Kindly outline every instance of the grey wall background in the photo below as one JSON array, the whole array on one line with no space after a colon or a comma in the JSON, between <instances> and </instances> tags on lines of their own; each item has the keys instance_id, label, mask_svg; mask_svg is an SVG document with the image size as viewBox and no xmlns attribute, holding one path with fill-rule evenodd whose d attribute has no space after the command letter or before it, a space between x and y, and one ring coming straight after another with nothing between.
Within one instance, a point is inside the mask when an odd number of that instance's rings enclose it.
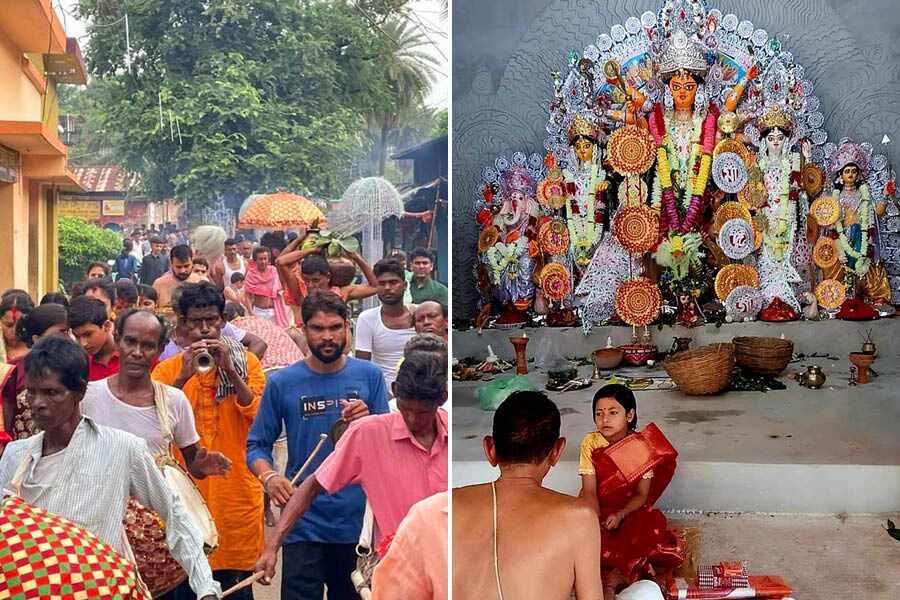
<instances>
[{"instance_id":1,"label":"grey wall background","mask_svg":"<svg viewBox=\"0 0 900 600\"><path fill-rule=\"evenodd\" d=\"M478 300L472 273L478 236L472 206L479 195L481 167L492 164L496 157L518 151L543 154L548 104L552 96L551 70L566 72L566 54L572 49L579 53L601 33L608 33L611 26L648 10L657 11L659 0L453 0L453 196L453 318L474 317ZM836 142L845 136L874 144L876 151L887 154L895 168L900 164L900 0L708 0L708 6L748 20L771 35L778 34L815 85L830 140ZM879 144L886 132L895 141L887 152Z\"/></svg>"}]
</instances>

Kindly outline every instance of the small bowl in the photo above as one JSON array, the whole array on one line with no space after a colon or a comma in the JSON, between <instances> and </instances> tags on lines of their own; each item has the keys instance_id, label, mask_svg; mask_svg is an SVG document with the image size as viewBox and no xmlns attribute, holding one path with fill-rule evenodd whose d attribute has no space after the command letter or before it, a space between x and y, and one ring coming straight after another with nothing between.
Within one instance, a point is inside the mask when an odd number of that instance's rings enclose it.
<instances>
[{"instance_id":1,"label":"small bowl","mask_svg":"<svg viewBox=\"0 0 900 600\"><path fill-rule=\"evenodd\" d=\"M592 354L593 363L598 370L611 370L617 368L622 362L624 354L624 350L620 347L610 347L595 350Z\"/></svg>"}]
</instances>

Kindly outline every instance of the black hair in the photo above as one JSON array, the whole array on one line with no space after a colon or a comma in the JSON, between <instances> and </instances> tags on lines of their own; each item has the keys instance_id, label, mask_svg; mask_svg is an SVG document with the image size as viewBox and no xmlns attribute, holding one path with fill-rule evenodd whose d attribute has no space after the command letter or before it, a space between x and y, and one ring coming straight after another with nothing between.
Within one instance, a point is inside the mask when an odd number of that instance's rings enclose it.
<instances>
[{"instance_id":1,"label":"black hair","mask_svg":"<svg viewBox=\"0 0 900 600\"><path fill-rule=\"evenodd\" d=\"M38 341L25 357L24 362L26 374L32 378L45 376L48 372L56 375L60 381L68 390L82 394L86 391L89 374L88 356L85 350L76 342L67 336L59 335L43 337Z\"/></svg>"},{"instance_id":2,"label":"black hair","mask_svg":"<svg viewBox=\"0 0 900 600\"><path fill-rule=\"evenodd\" d=\"M154 236L149 239L151 244L164 244L166 243L165 239L159 236Z\"/></svg>"},{"instance_id":3,"label":"black hair","mask_svg":"<svg viewBox=\"0 0 900 600\"><path fill-rule=\"evenodd\" d=\"M197 257L193 259L193 263L194 265L199 264L206 266L208 270L209 268L209 263L206 258L201 257Z\"/></svg>"},{"instance_id":4,"label":"black hair","mask_svg":"<svg viewBox=\"0 0 900 600\"><path fill-rule=\"evenodd\" d=\"M244 317L246 313L245 309L241 304L232 302L226 302L223 314L226 321L230 321L239 316Z\"/></svg>"},{"instance_id":5,"label":"black hair","mask_svg":"<svg viewBox=\"0 0 900 600\"><path fill-rule=\"evenodd\" d=\"M224 310L225 300L223 293L213 284L207 281L203 281L198 283L186 283L181 286L181 293L177 302L179 314L186 318L190 309L197 309L206 308L211 306L216 308L220 316L223 315Z\"/></svg>"},{"instance_id":6,"label":"black hair","mask_svg":"<svg viewBox=\"0 0 900 600\"><path fill-rule=\"evenodd\" d=\"M29 294L23 290L13 289L4 293L0 302L0 317L15 308L21 312L27 312L35 308L33 300Z\"/></svg>"},{"instance_id":7,"label":"black hair","mask_svg":"<svg viewBox=\"0 0 900 600\"><path fill-rule=\"evenodd\" d=\"M59 304L51 303L39 306L27 312L17 321L15 329L16 337L30 347L33 343L33 336L41 337L51 326L69 323L67 309Z\"/></svg>"},{"instance_id":8,"label":"black hair","mask_svg":"<svg viewBox=\"0 0 900 600\"><path fill-rule=\"evenodd\" d=\"M610 384L602 387L596 392L593 398L592 409L592 419L596 414L596 407L600 399L605 398L613 398L625 409L626 413L629 411L635 411L632 420L628 421L628 430L636 431L637 424L637 413L636 400L634 394L631 389L624 385L618 384Z\"/></svg>"},{"instance_id":9,"label":"black hair","mask_svg":"<svg viewBox=\"0 0 900 600\"><path fill-rule=\"evenodd\" d=\"M760 130L761 143L764 138L770 133L774 130L780 131L785 137L785 143L789 143L791 135L791 131L784 127L778 126L772 126Z\"/></svg>"},{"instance_id":10,"label":"black hair","mask_svg":"<svg viewBox=\"0 0 900 600\"><path fill-rule=\"evenodd\" d=\"M574 146L579 140L584 140L588 141L593 144L597 146L599 140L586 134L579 134L570 139L569 144L570 146Z\"/></svg>"},{"instance_id":11,"label":"black hair","mask_svg":"<svg viewBox=\"0 0 900 600\"><path fill-rule=\"evenodd\" d=\"M158 348L162 349L167 344L168 332L168 323L161 317L146 309L133 308L127 310L118 316L115 325L115 332L117 341L122 338L127 321L136 314L140 313L144 313L158 322L160 329L160 335L158 344Z\"/></svg>"},{"instance_id":12,"label":"black hair","mask_svg":"<svg viewBox=\"0 0 900 600\"><path fill-rule=\"evenodd\" d=\"M73 330L87 324L93 324L101 328L109 319L107 309L103 302L96 298L85 296L81 296L71 301L69 309L69 326Z\"/></svg>"},{"instance_id":13,"label":"black hair","mask_svg":"<svg viewBox=\"0 0 900 600\"><path fill-rule=\"evenodd\" d=\"M242 272L238 271L231 274L230 283L233 284L245 280L245 276Z\"/></svg>"},{"instance_id":14,"label":"black hair","mask_svg":"<svg viewBox=\"0 0 900 600\"><path fill-rule=\"evenodd\" d=\"M432 404L437 408L445 402L447 391L447 355L435 352L414 351L405 357L398 370L395 382L395 389L397 397L404 400L413 400Z\"/></svg>"},{"instance_id":15,"label":"black hair","mask_svg":"<svg viewBox=\"0 0 900 600\"><path fill-rule=\"evenodd\" d=\"M193 257L193 252L189 246L184 244L180 244L172 247L170 251L170 261L179 260L177 261L183 262L192 261Z\"/></svg>"},{"instance_id":16,"label":"black hair","mask_svg":"<svg viewBox=\"0 0 900 600\"><path fill-rule=\"evenodd\" d=\"M271 257L271 251L268 246L261 245L254 248L252 252L252 257L254 261L257 260L259 254L266 253Z\"/></svg>"},{"instance_id":17,"label":"black hair","mask_svg":"<svg viewBox=\"0 0 900 600\"><path fill-rule=\"evenodd\" d=\"M377 278L384 274L388 274L388 273L397 275L400 279L405 281L405 272L400 262L395 259L388 258L380 260L374 265L373 270Z\"/></svg>"},{"instance_id":18,"label":"black hair","mask_svg":"<svg viewBox=\"0 0 900 600\"><path fill-rule=\"evenodd\" d=\"M226 246L232 246L237 244L237 242L235 238L229 238L224 241L223 245Z\"/></svg>"},{"instance_id":19,"label":"black hair","mask_svg":"<svg viewBox=\"0 0 900 600\"><path fill-rule=\"evenodd\" d=\"M108 264L98 261L90 263L85 273L86 274L96 267L102 268L104 272L107 277L110 273L110 269Z\"/></svg>"},{"instance_id":20,"label":"black hair","mask_svg":"<svg viewBox=\"0 0 900 600\"><path fill-rule=\"evenodd\" d=\"M141 284L138 286L139 296L140 297L146 298L158 303L158 295L155 289L151 285Z\"/></svg>"},{"instance_id":21,"label":"black hair","mask_svg":"<svg viewBox=\"0 0 900 600\"><path fill-rule=\"evenodd\" d=\"M63 294L59 292L47 292L41 299L39 304L42 305L50 303L58 304L68 308L69 303L68 298Z\"/></svg>"},{"instance_id":22,"label":"black hair","mask_svg":"<svg viewBox=\"0 0 900 600\"><path fill-rule=\"evenodd\" d=\"M273 232L269 232L263 235L260 239L260 245L275 250L282 251L286 245L286 239L283 231L277 231Z\"/></svg>"},{"instance_id":23,"label":"black hair","mask_svg":"<svg viewBox=\"0 0 900 600\"><path fill-rule=\"evenodd\" d=\"M6 290L0 295L0 299L6 298L8 295L17 294L23 294L28 295L28 292L22 289L16 288L11 288Z\"/></svg>"},{"instance_id":24,"label":"black hair","mask_svg":"<svg viewBox=\"0 0 900 600\"><path fill-rule=\"evenodd\" d=\"M558 408L544 393L536 391L521 391L511 394L497 409L493 420L492 435L495 445L497 461L501 464L538 464L546 460L560 436L561 416Z\"/></svg>"},{"instance_id":25,"label":"black hair","mask_svg":"<svg viewBox=\"0 0 900 600\"><path fill-rule=\"evenodd\" d=\"M409 255L408 261L411 263L417 258L423 257L434 263L434 259L432 254L429 250L420 247L413 250Z\"/></svg>"},{"instance_id":26,"label":"black hair","mask_svg":"<svg viewBox=\"0 0 900 600\"><path fill-rule=\"evenodd\" d=\"M133 281L126 279L122 279L117 281L115 285L117 298L121 297L123 299L129 304L135 304L138 300L139 294L137 286Z\"/></svg>"},{"instance_id":27,"label":"black hair","mask_svg":"<svg viewBox=\"0 0 900 600\"><path fill-rule=\"evenodd\" d=\"M133 242L130 238L126 238L123 240L122 255L127 256L133 249Z\"/></svg>"},{"instance_id":28,"label":"black hair","mask_svg":"<svg viewBox=\"0 0 900 600\"><path fill-rule=\"evenodd\" d=\"M308 275L323 274L331 277L332 273L329 265L326 259L320 255L313 254L307 256L301 263L300 269L302 274Z\"/></svg>"},{"instance_id":29,"label":"black hair","mask_svg":"<svg viewBox=\"0 0 900 600\"><path fill-rule=\"evenodd\" d=\"M447 361L448 351L447 343L437 335L428 333L430 334L418 334L408 340L404 347L403 354L404 358L415 352L428 352L442 354Z\"/></svg>"},{"instance_id":30,"label":"black hair","mask_svg":"<svg viewBox=\"0 0 900 600\"><path fill-rule=\"evenodd\" d=\"M117 297L116 286L111 279L106 277L102 278L95 278L83 281L79 296L85 295L88 291L97 289L103 292L109 299L111 304L115 304Z\"/></svg>"},{"instance_id":31,"label":"black hair","mask_svg":"<svg viewBox=\"0 0 900 600\"><path fill-rule=\"evenodd\" d=\"M311 290L303 301L301 308L301 316L304 323L307 323L319 312L338 315L346 322L349 318L349 310L343 300L336 294L330 291L324 290Z\"/></svg>"},{"instance_id":32,"label":"black hair","mask_svg":"<svg viewBox=\"0 0 900 600\"><path fill-rule=\"evenodd\" d=\"M844 169L851 166L856 168L858 173L857 182L857 190L864 182L862 179L862 170L858 164L854 162L849 162L840 168L834 176L833 187L839 191L843 191L844 185L842 177L842 173Z\"/></svg>"}]
</instances>

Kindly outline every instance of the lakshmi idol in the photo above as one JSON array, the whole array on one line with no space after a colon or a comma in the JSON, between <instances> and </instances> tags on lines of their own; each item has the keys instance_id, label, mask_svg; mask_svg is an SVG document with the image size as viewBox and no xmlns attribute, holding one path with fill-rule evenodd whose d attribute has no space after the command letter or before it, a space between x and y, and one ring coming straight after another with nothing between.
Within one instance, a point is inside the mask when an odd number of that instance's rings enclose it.
<instances>
[{"instance_id":1,"label":"lakshmi idol","mask_svg":"<svg viewBox=\"0 0 900 600\"><path fill-rule=\"evenodd\" d=\"M761 138L758 165L763 174L767 195L766 203L760 209L764 218L763 242L758 255L761 289L766 306L777 297L796 310L801 308L793 286L802 281L793 261L795 243L798 227L798 210L800 174L800 153L791 152L792 117L779 106L775 106L762 115L758 122Z\"/></svg>"}]
</instances>

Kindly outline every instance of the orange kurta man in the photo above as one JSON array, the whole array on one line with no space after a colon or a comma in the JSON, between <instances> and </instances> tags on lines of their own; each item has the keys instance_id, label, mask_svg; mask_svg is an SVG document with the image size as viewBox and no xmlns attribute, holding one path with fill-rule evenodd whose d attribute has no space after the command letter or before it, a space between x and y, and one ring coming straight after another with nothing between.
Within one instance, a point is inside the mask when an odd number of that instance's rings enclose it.
<instances>
[{"instance_id":1,"label":"orange kurta man","mask_svg":"<svg viewBox=\"0 0 900 600\"><path fill-rule=\"evenodd\" d=\"M201 446L222 453L233 462L227 478L211 477L195 481L208 505L219 533L219 546L209 559L212 570L231 570L252 571L262 550L264 539L263 489L246 465L246 442L248 433L256 415L266 381L260 362L253 353L247 352L248 386L254 395L251 403L246 407L238 405L236 393L226 396L220 404L216 402L217 371L193 375L182 388L192 405ZM152 375L154 380L170 385L174 385L182 367L182 354L178 354L158 364Z\"/></svg>"}]
</instances>

